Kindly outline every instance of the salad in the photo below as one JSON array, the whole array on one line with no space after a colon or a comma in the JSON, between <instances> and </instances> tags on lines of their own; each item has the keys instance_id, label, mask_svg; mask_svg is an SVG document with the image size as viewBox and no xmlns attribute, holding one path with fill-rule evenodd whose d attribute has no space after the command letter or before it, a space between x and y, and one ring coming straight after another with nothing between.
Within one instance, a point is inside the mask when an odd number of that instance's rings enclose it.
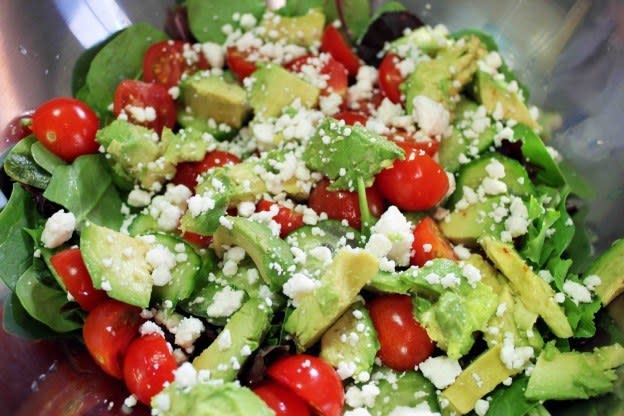
<instances>
[{"instance_id":1,"label":"salad","mask_svg":"<svg viewBox=\"0 0 624 416\"><path fill-rule=\"evenodd\" d=\"M604 310L624 289L624 240L619 240L602 256L590 261L588 236L578 212L580 185L547 142L549 118L529 103L529 92L506 64L493 38L475 29L451 33L443 26L428 26L396 2L388 2L372 15L367 1L292 0L273 12L261 0L186 1L174 11L166 33L143 23L130 26L87 52L75 67L72 98L59 96L43 104L23 123L28 134L7 153L2 167L13 183L9 201L0 213L0 277L13 293L5 300L4 328L26 338L77 336L104 372L124 382L129 392L123 404L126 413L146 404L154 415L487 415L547 415L558 410L560 401L586 399L612 393L624 360L623 336Z\"/></svg>"}]
</instances>

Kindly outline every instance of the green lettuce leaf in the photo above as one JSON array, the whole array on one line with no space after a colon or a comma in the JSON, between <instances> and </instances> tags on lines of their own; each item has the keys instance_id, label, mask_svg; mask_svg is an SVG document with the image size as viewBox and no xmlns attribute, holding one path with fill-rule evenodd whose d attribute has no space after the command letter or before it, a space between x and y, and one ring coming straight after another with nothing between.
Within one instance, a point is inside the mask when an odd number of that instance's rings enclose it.
<instances>
[{"instance_id":1,"label":"green lettuce leaf","mask_svg":"<svg viewBox=\"0 0 624 416\"><path fill-rule=\"evenodd\" d=\"M233 16L236 12L241 16L248 13L253 15L259 22L264 12L266 7L264 0L235 0L217 1L195 0L187 0L186 4L187 6L190 30L199 42L211 42L223 44L226 39L226 35L222 29L224 25L229 24L235 30L239 27L239 23L234 20Z\"/></svg>"}]
</instances>

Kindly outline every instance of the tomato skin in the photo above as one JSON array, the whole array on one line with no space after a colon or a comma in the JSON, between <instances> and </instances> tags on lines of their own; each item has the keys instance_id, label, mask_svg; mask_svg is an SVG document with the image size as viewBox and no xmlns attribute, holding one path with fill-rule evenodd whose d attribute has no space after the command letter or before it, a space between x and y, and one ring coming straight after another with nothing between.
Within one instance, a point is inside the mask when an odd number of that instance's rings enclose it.
<instances>
[{"instance_id":1,"label":"tomato skin","mask_svg":"<svg viewBox=\"0 0 624 416\"><path fill-rule=\"evenodd\" d=\"M129 391L136 396L143 403L149 405L152 397L163 389L164 383L172 381L174 377L173 372L177 367L177 363L164 337L158 334L152 333L140 337L134 340L127 349L124 360L123 368L124 380Z\"/></svg>"},{"instance_id":2,"label":"tomato skin","mask_svg":"<svg viewBox=\"0 0 624 416\"><path fill-rule=\"evenodd\" d=\"M339 220L346 219L351 227L359 229L361 225L361 219L358 196L357 192L343 191L332 191L327 189L330 181L325 178L317 183L311 192L308 203L309 207L318 213L325 212L330 219ZM383 200L376 187L372 186L366 190L367 200L371 214L376 217L380 216L385 208Z\"/></svg>"},{"instance_id":3,"label":"tomato skin","mask_svg":"<svg viewBox=\"0 0 624 416\"><path fill-rule=\"evenodd\" d=\"M117 378L122 378L122 358L131 342L138 334L138 330L143 321L140 315L141 309L115 300L109 299L99 304L88 314L83 327L83 337L88 350L98 365L108 374Z\"/></svg>"},{"instance_id":4,"label":"tomato skin","mask_svg":"<svg viewBox=\"0 0 624 416\"><path fill-rule=\"evenodd\" d=\"M423 327L414 319L412 309L412 301L410 296L402 295L381 295L367 304L381 347L377 355L385 365L397 371L413 370L415 366L429 357L434 349L434 344Z\"/></svg>"},{"instance_id":5,"label":"tomato skin","mask_svg":"<svg viewBox=\"0 0 624 416\"><path fill-rule=\"evenodd\" d=\"M207 247L211 244L213 239L212 236L206 236L188 231L187 232L183 232L182 237L190 243L203 248Z\"/></svg>"},{"instance_id":6,"label":"tomato skin","mask_svg":"<svg viewBox=\"0 0 624 416\"><path fill-rule=\"evenodd\" d=\"M67 162L71 162L79 156L98 152L99 144L94 140L99 124L99 119L88 105L76 99L67 97L57 97L46 102L36 109L32 118L32 130L36 137L47 149Z\"/></svg>"},{"instance_id":7,"label":"tomato skin","mask_svg":"<svg viewBox=\"0 0 624 416\"><path fill-rule=\"evenodd\" d=\"M401 147L406 153L406 159L410 153L421 154L423 152L433 158L439 149L440 142L436 140L429 138L423 141L417 141L406 131L402 129L397 129L397 131L386 136L387 137Z\"/></svg>"},{"instance_id":8,"label":"tomato skin","mask_svg":"<svg viewBox=\"0 0 624 416\"><path fill-rule=\"evenodd\" d=\"M70 248L54 254L50 259L52 265L61 278L68 291L83 310L90 311L102 302L108 298L105 291L95 289L90 276L81 255L80 249L76 248Z\"/></svg>"},{"instance_id":9,"label":"tomato skin","mask_svg":"<svg viewBox=\"0 0 624 416\"><path fill-rule=\"evenodd\" d=\"M426 262L435 258L444 258L452 260L458 260L458 259L450 243L443 235L435 221L429 217L425 217L417 224L413 232L414 238L412 249L413 253L410 259L410 264L422 267ZM425 250L424 245L429 243L431 250Z\"/></svg>"},{"instance_id":10,"label":"tomato skin","mask_svg":"<svg viewBox=\"0 0 624 416\"><path fill-rule=\"evenodd\" d=\"M253 389L253 392L257 395L275 412L276 416L310 416L311 412L306 402L287 388L274 382L268 381Z\"/></svg>"},{"instance_id":11,"label":"tomato skin","mask_svg":"<svg viewBox=\"0 0 624 416\"><path fill-rule=\"evenodd\" d=\"M377 176L376 180L380 191L384 198L402 210L411 211L421 211L430 209L439 203L446 194L449 188L448 178L443 168L428 155L411 153L407 155L405 160L396 160L391 168L381 171Z\"/></svg>"},{"instance_id":12,"label":"tomato skin","mask_svg":"<svg viewBox=\"0 0 624 416\"><path fill-rule=\"evenodd\" d=\"M253 73L257 68L256 63L248 58L249 52L245 51L241 51L234 46L227 47L226 56L226 62L229 69L236 75L237 79L241 82Z\"/></svg>"},{"instance_id":13,"label":"tomato skin","mask_svg":"<svg viewBox=\"0 0 624 416\"><path fill-rule=\"evenodd\" d=\"M144 56L143 61L143 80L149 83L156 83L162 85L168 89L177 85L184 74L191 74L201 69L208 69L209 66L202 52L197 52L198 58L198 62L189 63L184 55L184 49L192 46L184 41L175 41L167 40L156 43L149 47Z\"/></svg>"},{"instance_id":14,"label":"tomato skin","mask_svg":"<svg viewBox=\"0 0 624 416\"><path fill-rule=\"evenodd\" d=\"M321 95L328 95L333 92L342 96L346 95L348 87L348 74L346 68L338 61L330 55L325 55L321 57L309 55L304 55L284 65L289 71L297 73L302 72L303 65L310 65L314 67L319 67L318 72L322 75L327 76L327 86L321 90Z\"/></svg>"},{"instance_id":15,"label":"tomato skin","mask_svg":"<svg viewBox=\"0 0 624 416\"><path fill-rule=\"evenodd\" d=\"M198 162L184 162L177 165L176 172L172 182L176 184L180 184L184 185L193 191L197 185L197 177L212 168L223 166L229 164L237 164L241 162L240 158L228 152L220 151L215 150L206 154L203 160Z\"/></svg>"},{"instance_id":16,"label":"tomato skin","mask_svg":"<svg viewBox=\"0 0 624 416\"><path fill-rule=\"evenodd\" d=\"M141 125L155 130L160 135L164 127L172 128L175 124L176 120L176 110L174 100L169 94L167 88L159 84L147 83L142 81L130 80L124 80L118 86L115 92L113 111L116 117L129 106L134 106L143 108L152 107L155 111L156 115L154 120L139 120L135 119L131 112L126 112L129 121L135 124Z\"/></svg>"},{"instance_id":17,"label":"tomato skin","mask_svg":"<svg viewBox=\"0 0 624 416\"><path fill-rule=\"evenodd\" d=\"M335 370L328 363L317 357L305 354L299 354L286 357L271 365L267 371L267 375L276 382L288 388L304 400L321 416L341 416L344 403L344 394L342 382Z\"/></svg>"},{"instance_id":18,"label":"tomato skin","mask_svg":"<svg viewBox=\"0 0 624 416\"><path fill-rule=\"evenodd\" d=\"M270 211L273 205L277 205L279 209L277 214L272 219L280 225L280 237L284 238L293 231L303 226L304 224L302 213L293 211L293 210L287 207L268 200L261 200L257 205L257 211Z\"/></svg>"},{"instance_id":19,"label":"tomato skin","mask_svg":"<svg viewBox=\"0 0 624 416\"><path fill-rule=\"evenodd\" d=\"M396 63L401 59L396 54L388 53L382 61L379 68L379 84L383 94L395 104L399 104L402 103L400 86L404 79Z\"/></svg>"},{"instance_id":20,"label":"tomato skin","mask_svg":"<svg viewBox=\"0 0 624 416\"><path fill-rule=\"evenodd\" d=\"M332 116L337 120L342 120L348 125L354 125L357 123L362 124L360 125L365 126L368 118L364 115L358 112L352 111L342 111Z\"/></svg>"},{"instance_id":21,"label":"tomato skin","mask_svg":"<svg viewBox=\"0 0 624 416\"><path fill-rule=\"evenodd\" d=\"M352 77L356 76L361 65L358 57L348 44L340 32L340 31L330 24L326 28L323 34L321 42L321 50L328 53L345 67L348 72L348 75Z\"/></svg>"}]
</instances>

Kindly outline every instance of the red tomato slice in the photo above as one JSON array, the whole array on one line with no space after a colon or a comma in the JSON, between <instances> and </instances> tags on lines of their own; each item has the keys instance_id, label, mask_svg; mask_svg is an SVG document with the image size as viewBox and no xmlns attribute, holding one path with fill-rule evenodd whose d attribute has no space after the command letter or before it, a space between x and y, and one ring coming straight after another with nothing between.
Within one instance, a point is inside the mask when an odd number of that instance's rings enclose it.
<instances>
[{"instance_id":1,"label":"red tomato slice","mask_svg":"<svg viewBox=\"0 0 624 416\"><path fill-rule=\"evenodd\" d=\"M403 295L382 295L367 304L381 346L378 355L383 363L394 370L401 371L413 370L415 366L429 357L434 349L434 345L427 333L413 317L411 297Z\"/></svg>"},{"instance_id":2,"label":"red tomato slice","mask_svg":"<svg viewBox=\"0 0 624 416\"><path fill-rule=\"evenodd\" d=\"M184 185L193 191L197 184L197 177L212 168L223 166L229 164L237 164L242 161L236 156L228 152L220 151L213 151L208 153L207 153L203 160L198 162L184 162L177 165L176 172L172 182L176 184L180 184Z\"/></svg>"},{"instance_id":3,"label":"red tomato slice","mask_svg":"<svg viewBox=\"0 0 624 416\"><path fill-rule=\"evenodd\" d=\"M321 90L321 95L328 95L333 92L342 96L346 95L348 84L348 76L347 71L344 66L330 55L325 54L320 56L304 55L286 64L285 67L292 72L299 73L303 72L303 67L307 65L312 67L318 73L322 76L326 77L327 86Z\"/></svg>"},{"instance_id":4,"label":"red tomato slice","mask_svg":"<svg viewBox=\"0 0 624 416\"><path fill-rule=\"evenodd\" d=\"M143 78L145 82L161 84L168 89L178 84L184 74L189 75L201 69L208 69L209 65L201 51L198 52L193 49L192 45L183 41L165 40L152 45L146 52L143 59Z\"/></svg>"},{"instance_id":5,"label":"red tomato slice","mask_svg":"<svg viewBox=\"0 0 624 416\"><path fill-rule=\"evenodd\" d=\"M233 46L229 46L226 52L226 60L228 68L236 75L237 79L241 82L253 73L257 68L255 61L249 59L250 52L246 51L241 51Z\"/></svg>"},{"instance_id":6,"label":"red tomato slice","mask_svg":"<svg viewBox=\"0 0 624 416\"><path fill-rule=\"evenodd\" d=\"M342 111L332 116L338 120L343 120L346 124L350 125L354 125L357 123L362 124L360 125L365 126L368 118L364 115L358 112L352 111Z\"/></svg>"},{"instance_id":7,"label":"red tomato slice","mask_svg":"<svg viewBox=\"0 0 624 416\"><path fill-rule=\"evenodd\" d=\"M161 334L148 334L134 340L127 349L124 360L123 368L124 380L129 391L136 396L143 403L149 405L151 398L162 390L165 383L173 380L174 376L173 372L177 367L177 363L167 342Z\"/></svg>"},{"instance_id":8,"label":"red tomato slice","mask_svg":"<svg viewBox=\"0 0 624 416\"><path fill-rule=\"evenodd\" d=\"M342 64L348 70L348 75L352 77L356 76L361 64L360 65L360 60L339 31L334 26L330 24L326 28L323 34L321 42L321 50L330 54L336 60Z\"/></svg>"},{"instance_id":9,"label":"red tomato slice","mask_svg":"<svg viewBox=\"0 0 624 416\"><path fill-rule=\"evenodd\" d=\"M413 253L410 260L411 265L423 266L426 262L435 258L444 258L452 260L458 260L452 247L448 240L443 235L435 221L429 217L424 217L417 225L414 230L414 240L412 246Z\"/></svg>"},{"instance_id":10,"label":"red tomato slice","mask_svg":"<svg viewBox=\"0 0 624 416\"><path fill-rule=\"evenodd\" d=\"M357 192L341 191L332 191L327 189L329 182L326 178L316 184L311 193L308 203L309 207L319 213L325 212L330 219L341 220L346 219L351 227L359 229L361 225L361 217ZM381 215L384 209L384 202L374 185L366 190L367 200L370 212L373 216L378 217Z\"/></svg>"},{"instance_id":11,"label":"red tomato slice","mask_svg":"<svg viewBox=\"0 0 624 416\"><path fill-rule=\"evenodd\" d=\"M438 150L440 145L439 141L429 138L422 141L417 141L408 133L404 130L398 129L395 133L390 133L387 137L398 145L403 148L406 153L406 160L411 153L418 155L424 153L432 157L434 157Z\"/></svg>"},{"instance_id":12,"label":"red tomato slice","mask_svg":"<svg viewBox=\"0 0 624 416\"><path fill-rule=\"evenodd\" d=\"M397 65L400 59L396 54L388 53L382 61L379 68L379 85L384 95L394 103L398 104L402 102L401 97L402 94L400 88L401 83L403 83L404 79Z\"/></svg>"},{"instance_id":13,"label":"red tomato slice","mask_svg":"<svg viewBox=\"0 0 624 416\"><path fill-rule=\"evenodd\" d=\"M187 231L182 234L182 236L186 241L199 247L207 247L211 244L213 239L212 236L206 236L191 232Z\"/></svg>"},{"instance_id":14,"label":"red tomato slice","mask_svg":"<svg viewBox=\"0 0 624 416\"><path fill-rule=\"evenodd\" d=\"M99 304L88 314L83 327L83 337L87 348L93 358L106 373L119 379L123 376L121 363L126 350L134 338L138 336L138 330L143 321L140 315L140 308L129 305L115 300L109 299Z\"/></svg>"},{"instance_id":15,"label":"red tomato slice","mask_svg":"<svg viewBox=\"0 0 624 416\"><path fill-rule=\"evenodd\" d=\"M321 416L341 416L344 403L344 393L341 379L332 367L320 358L304 354L299 354L286 357L271 365L267 371L268 377L288 388L304 400Z\"/></svg>"},{"instance_id":16,"label":"red tomato slice","mask_svg":"<svg viewBox=\"0 0 624 416\"><path fill-rule=\"evenodd\" d=\"M58 97L48 101L37 108L32 117L32 130L36 137L47 149L67 162L71 162L79 156L98 152L99 144L94 140L99 124L98 118L88 105L74 98Z\"/></svg>"},{"instance_id":17,"label":"red tomato slice","mask_svg":"<svg viewBox=\"0 0 624 416\"><path fill-rule=\"evenodd\" d=\"M68 291L83 310L90 311L102 302L108 298L105 291L95 289L90 276L82 258L80 249L76 248L70 248L57 253L50 258L50 262L62 280Z\"/></svg>"},{"instance_id":18,"label":"red tomato slice","mask_svg":"<svg viewBox=\"0 0 624 416\"><path fill-rule=\"evenodd\" d=\"M276 416L310 416L311 412L306 402L287 388L274 382L269 381L253 389L253 392L257 395L275 412Z\"/></svg>"},{"instance_id":19,"label":"red tomato slice","mask_svg":"<svg viewBox=\"0 0 624 416\"><path fill-rule=\"evenodd\" d=\"M284 238L293 231L303 226L304 225L302 213L296 212L289 208L267 200L261 200L257 205L257 211L270 211L272 206L274 205L278 206L278 213L272 219L280 225L280 237Z\"/></svg>"},{"instance_id":20,"label":"red tomato slice","mask_svg":"<svg viewBox=\"0 0 624 416\"><path fill-rule=\"evenodd\" d=\"M130 122L153 129L160 135L164 127L172 128L175 124L176 120L176 110L174 100L169 94L167 88L159 84L154 84L133 80L124 80L118 86L115 92L113 110L116 117L124 110Z\"/></svg>"}]
</instances>

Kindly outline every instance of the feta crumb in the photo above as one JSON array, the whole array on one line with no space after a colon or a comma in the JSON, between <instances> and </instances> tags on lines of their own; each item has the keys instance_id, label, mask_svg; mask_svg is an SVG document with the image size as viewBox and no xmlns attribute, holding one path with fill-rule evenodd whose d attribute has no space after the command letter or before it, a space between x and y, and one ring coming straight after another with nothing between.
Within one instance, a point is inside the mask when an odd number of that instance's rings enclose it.
<instances>
[{"instance_id":1,"label":"feta crumb","mask_svg":"<svg viewBox=\"0 0 624 416\"><path fill-rule=\"evenodd\" d=\"M470 252L467 248L460 244L460 245L455 246L453 249L455 253L460 260L466 260L470 257L471 253Z\"/></svg>"},{"instance_id":2,"label":"feta crumb","mask_svg":"<svg viewBox=\"0 0 624 416\"><path fill-rule=\"evenodd\" d=\"M180 388L186 388L191 387L197 384L198 378L198 374L196 370L190 362L184 362L181 366L174 370L174 378L176 385Z\"/></svg>"},{"instance_id":3,"label":"feta crumb","mask_svg":"<svg viewBox=\"0 0 624 416\"><path fill-rule=\"evenodd\" d=\"M601 278L598 276L594 274L595 275L590 275L586 277L583 281L583 283L588 290L593 290L602 283Z\"/></svg>"},{"instance_id":4,"label":"feta crumb","mask_svg":"<svg viewBox=\"0 0 624 416\"><path fill-rule=\"evenodd\" d=\"M193 317L184 317L177 326L175 332L175 344L180 346L186 349L190 348L197 339L205 329L202 321L197 318Z\"/></svg>"},{"instance_id":5,"label":"feta crumb","mask_svg":"<svg viewBox=\"0 0 624 416\"><path fill-rule=\"evenodd\" d=\"M60 210L47 219L41 237L42 244L47 248L54 248L58 247L70 239L74 231L76 224L76 219L73 213Z\"/></svg>"},{"instance_id":6,"label":"feta crumb","mask_svg":"<svg viewBox=\"0 0 624 416\"><path fill-rule=\"evenodd\" d=\"M224 329L219 335L217 339L217 344L218 348L220 351L224 351L228 349L232 346L232 340L231 333L229 329Z\"/></svg>"},{"instance_id":7,"label":"feta crumb","mask_svg":"<svg viewBox=\"0 0 624 416\"><path fill-rule=\"evenodd\" d=\"M442 390L452 384L462 371L458 361L445 356L440 356L436 357L430 357L419 365L419 368L423 375L433 383L437 388Z\"/></svg>"},{"instance_id":8,"label":"feta crumb","mask_svg":"<svg viewBox=\"0 0 624 416\"><path fill-rule=\"evenodd\" d=\"M394 261L400 266L405 266L409 264L411 253L411 248L414 238L410 223L396 206L390 206L382 215L377 222L371 229L371 240L375 234L385 236L391 244L390 250L386 254L389 259Z\"/></svg>"},{"instance_id":9,"label":"feta crumb","mask_svg":"<svg viewBox=\"0 0 624 416\"><path fill-rule=\"evenodd\" d=\"M127 204L133 207L144 207L150 204L151 200L151 195L150 193L139 188L134 188L128 195Z\"/></svg>"},{"instance_id":10,"label":"feta crumb","mask_svg":"<svg viewBox=\"0 0 624 416\"><path fill-rule=\"evenodd\" d=\"M413 99L414 117L415 120L424 133L431 136L444 136L448 135L450 115L448 111L439 103L425 96L418 96Z\"/></svg>"},{"instance_id":11,"label":"feta crumb","mask_svg":"<svg viewBox=\"0 0 624 416\"><path fill-rule=\"evenodd\" d=\"M233 290L230 286L226 286L215 294L212 304L208 307L206 312L209 317L228 317L241 307L242 302L244 295L244 291L240 290Z\"/></svg>"},{"instance_id":12,"label":"feta crumb","mask_svg":"<svg viewBox=\"0 0 624 416\"><path fill-rule=\"evenodd\" d=\"M283 286L283 293L291 299L294 306L297 307L303 298L320 286L320 282L307 276L306 274L300 272L292 275L292 276Z\"/></svg>"},{"instance_id":13,"label":"feta crumb","mask_svg":"<svg viewBox=\"0 0 624 416\"><path fill-rule=\"evenodd\" d=\"M141 335L156 334L160 335L164 337L165 335L161 327L154 322L148 320L141 325L139 329L139 332Z\"/></svg>"},{"instance_id":14,"label":"feta crumb","mask_svg":"<svg viewBox=\"0 0 624 416\"><path fill-rule=\"evenodd\" d=\"M487 413L489 409L489 403L488 401L483 399L479 399L475 404L475 413L479 416L485 416Z\"/></svg>"},{"instance_id":15,"label":"feta crumb","mask_svg":"<svg viewBox=\"0 0 624 416\"><path fill-rule=\"evenodd\" d=\"M566 280L563 285L563 290L566 295L576 304L583 303L590 303L592 298L591 292L588 289L588 288L581 284L570 280Z\"/></svg>"}]
</instances>

